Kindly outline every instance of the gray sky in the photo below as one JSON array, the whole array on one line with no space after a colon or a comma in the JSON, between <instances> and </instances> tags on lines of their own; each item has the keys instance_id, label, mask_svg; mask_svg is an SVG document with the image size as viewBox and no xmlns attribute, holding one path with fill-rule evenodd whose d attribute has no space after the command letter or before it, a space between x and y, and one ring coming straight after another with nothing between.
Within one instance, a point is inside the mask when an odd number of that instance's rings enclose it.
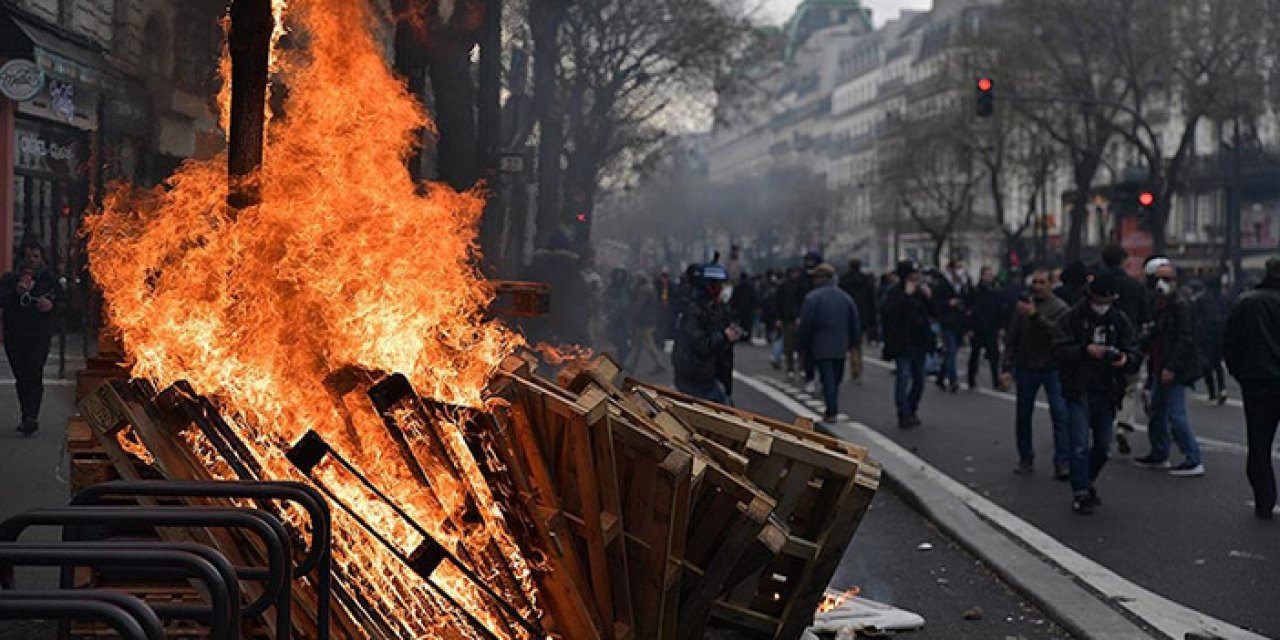
<instances>
[{"instance_id":1,"label":"gray sky","mask_svg":"<svg viewBox=\"0 0 1280 640\"><path fill-rule=\"evenodd\" d=\"M878 26L895 17L901 9L928 9L931 5L933 0L863 0L862 4L872 10L874 23ZM800 0L764 0L765 18L772 22L779 23L783 22L789 18Z\"/></svg>"}]
</instances>

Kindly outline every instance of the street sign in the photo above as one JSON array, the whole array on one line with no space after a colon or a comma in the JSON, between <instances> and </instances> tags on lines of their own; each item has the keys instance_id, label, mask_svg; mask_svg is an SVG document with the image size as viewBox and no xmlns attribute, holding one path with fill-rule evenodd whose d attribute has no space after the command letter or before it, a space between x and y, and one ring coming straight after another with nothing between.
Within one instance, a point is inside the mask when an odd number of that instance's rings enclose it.
<instances>
[{"instance_id":1,"label":"street sign","mask_svg":"<svg viewBox=\"0 0 1280 640\"><path fill-rule=\"evenodd\" d=\"M0 94L15 102L24 102L30 100L39 94L44 85L43 73L33 61L24 59L13 59L0 66Z\"/></svg>"},{"instance_id":2,"label":"street sign","mask_svg":"<svg viewBox=\"0 0 1280 640\"><path fill-rule=\"evenodd\" d=\"M518 153L505 154L505 153L501 155L499 162L499 168L502 174L520 174L525 172L526 168L526 164L524 156Z\"/></svg>"}]
</instances>

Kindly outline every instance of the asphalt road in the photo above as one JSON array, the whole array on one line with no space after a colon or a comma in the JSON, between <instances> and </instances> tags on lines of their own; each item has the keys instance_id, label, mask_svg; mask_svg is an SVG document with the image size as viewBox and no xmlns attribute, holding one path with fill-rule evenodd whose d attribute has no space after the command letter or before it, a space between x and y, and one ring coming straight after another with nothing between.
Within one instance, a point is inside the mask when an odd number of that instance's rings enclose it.
<instances>
[{"instance_id":1,"label":"asphalt road","mask_svg":"<svg viewBox=\"0 0 1280 640\"><path fill-rule=\"evenodd\" d=\"M990 392L943 393L930 383L921 407L922 429L898 430L889 368L868 363L862 384L843 384L840 410L894 440L934 466L1067 545L1134 582L1178 603L1271 637L1280 635L1280 522L1262 522L1253 517L1250 491L1244 475L1244 417L1239 407L1206 405L1197 393L1189 408L1193 428L1202 439L1207 476L1184 480L1136 467L1116 453L1097 484L1105 505L1092 517L1071 513L1069 488L1051 478L1051 426L1046 409L1038 409L1034 428L1038 455L1036 475L1025 477L1011 473L1017 458L1014 441L1012 396ZM777 378L762 347L740 347L737 356L738 369L752 376ZM1145 436L1134 434L1134 456L1146 453Z\"/></svg>"}]
</instances>

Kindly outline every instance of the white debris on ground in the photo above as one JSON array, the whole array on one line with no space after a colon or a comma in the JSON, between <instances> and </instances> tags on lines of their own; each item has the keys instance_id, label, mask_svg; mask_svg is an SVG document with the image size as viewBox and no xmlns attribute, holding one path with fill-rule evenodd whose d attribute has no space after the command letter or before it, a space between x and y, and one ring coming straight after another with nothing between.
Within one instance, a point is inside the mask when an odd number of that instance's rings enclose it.
<instances>
[{"instance_id":1,"label":"white debris on ground","mask_svg":"<svg viewBox=\"0 0 1280 640\"><path fill-rule=\"evenodd\" d=\"M820 611L815 615L814 624L807 630L801 640L852 640L859 636L878 636L918 630L926 624L924 618L915 613L861 597L849 597L839 591L827 590L828 599L836 599L840 603L827 611Z\"/></svg>"}]
</instances>

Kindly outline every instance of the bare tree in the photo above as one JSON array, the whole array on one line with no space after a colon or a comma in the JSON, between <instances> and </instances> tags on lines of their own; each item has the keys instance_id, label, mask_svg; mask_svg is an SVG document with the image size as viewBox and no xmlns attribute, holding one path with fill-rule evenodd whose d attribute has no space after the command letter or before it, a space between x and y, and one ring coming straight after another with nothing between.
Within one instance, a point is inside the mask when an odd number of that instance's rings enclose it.
<instances>
[{"instance_id":1,"label":"bare tree","mask_svg":"<svg viewBox=\"0 0 1280 640\"><path fill-rule=\"evenodd\" d=\"M1133 18L1130 0L1008 0L987 36L995 55L995 74L1002 95L1024 101L1007 102L1043 134L1062 148L1069 159L1075 189L1070 213L1066 258L1071 261L1079 258L1092 185L1122 116L1128 89L1121 71L1098 47L1115 32L1113 23Z\"/></svg>"},{"instance_id":2,"label":"bare tree","mask_svg":"<svg viewBox=\"0 0 1280 640\"><path fill-rule=\"evenodd\" d=\"M971 119L951 108L941 115L900 123L898 135L889 151L889 158L883 176L890 192L918 228L932 239L934 264L941 264L943 251L959 223L971 217L976 191L984 179L984 172L972 146Z\"/></svg>"},{"instance_id":3,"label":"bare tree","mask_svg":"<svg viewBox=\"0 0 1280 640\"><path fill-rule=\"evenodd\" d=\"M1263 50L1267 42L1266 17L1268 0L1134 0L1129 20L1115 20L1115 33L1101 49L1121 74L1127 107L1115 131L1142 156L1148 168L1147 184L1157 196L1147 216L1157 253L1164 250L1167 236L1166 229L1174 196L1182 189L1185 170L1193 152L1197 129L1208 118L1227 120L1253 117L1263 105ZM1170 118L1175 108L1180 118Z\"/></svg>"}]
</instances>

